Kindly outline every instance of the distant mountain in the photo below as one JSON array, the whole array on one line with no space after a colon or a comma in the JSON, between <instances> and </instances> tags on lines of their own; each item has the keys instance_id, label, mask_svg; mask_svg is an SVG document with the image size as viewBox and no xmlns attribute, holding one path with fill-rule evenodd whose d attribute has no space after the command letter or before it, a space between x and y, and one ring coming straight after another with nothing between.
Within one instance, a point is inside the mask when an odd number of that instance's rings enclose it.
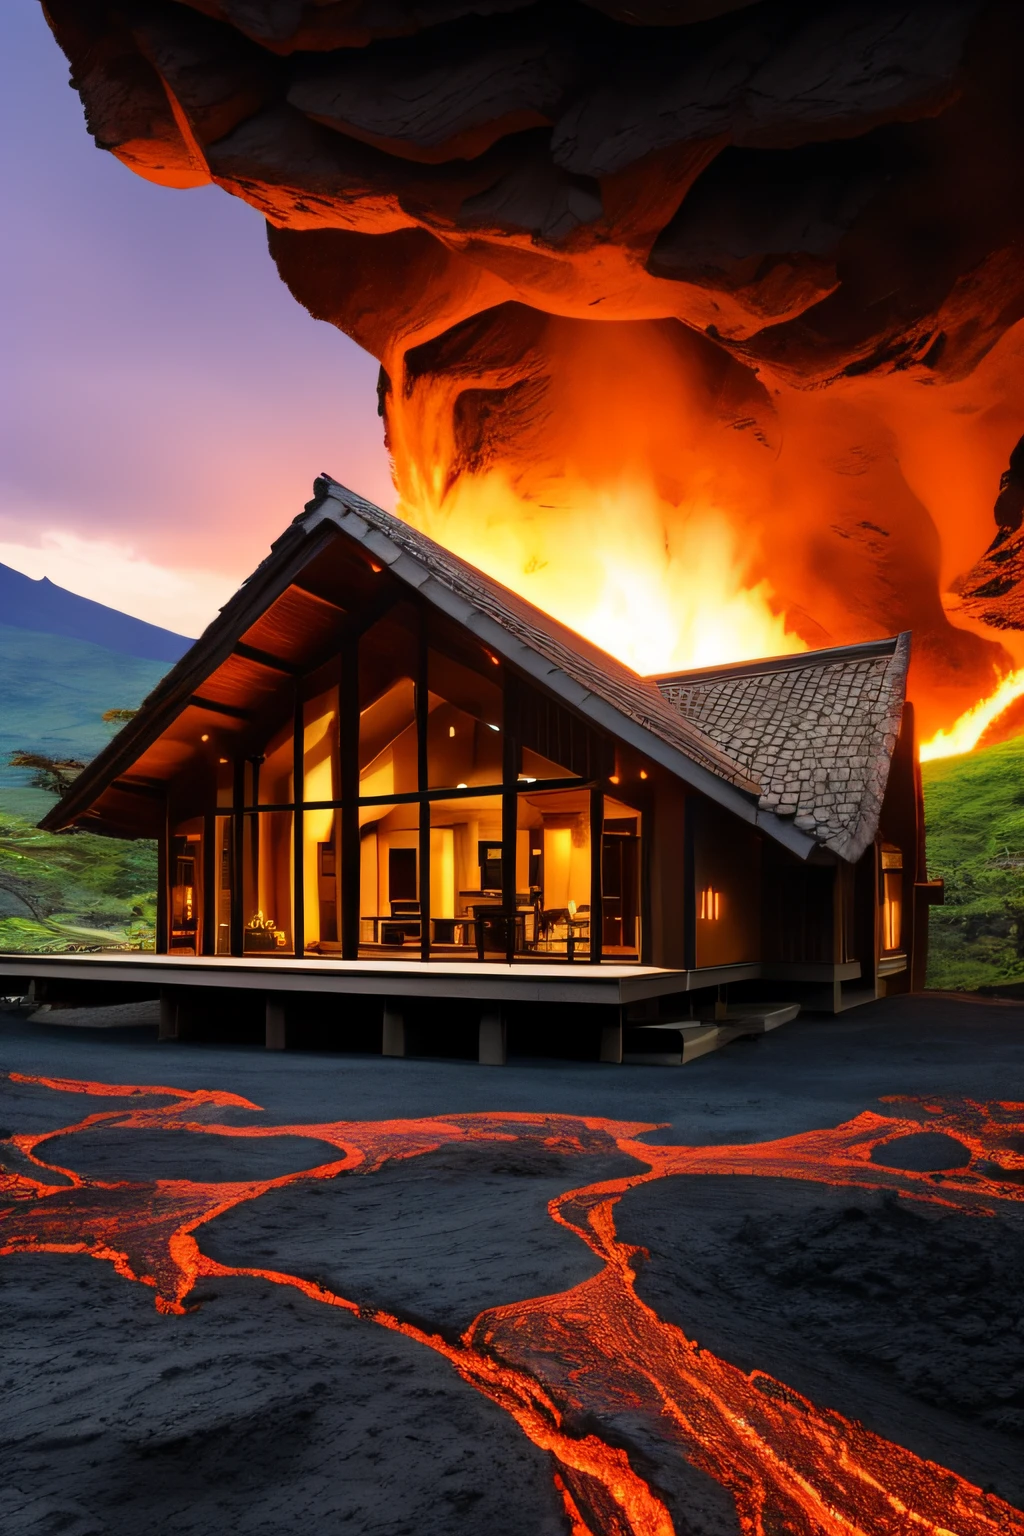
<instances>
[{"instance_id":1,"label":"distant mountain","mask_svg":"<svg viewBox=\"0 0 1024 1536\"><path fill-rule=\"evenodd\" d=\"M36 581L0 563L0 625L89 643L126 656L169 664L178 660L193 642L189 639L73 593L54 584L46 576Z\"/></svg>"}]
</instances>

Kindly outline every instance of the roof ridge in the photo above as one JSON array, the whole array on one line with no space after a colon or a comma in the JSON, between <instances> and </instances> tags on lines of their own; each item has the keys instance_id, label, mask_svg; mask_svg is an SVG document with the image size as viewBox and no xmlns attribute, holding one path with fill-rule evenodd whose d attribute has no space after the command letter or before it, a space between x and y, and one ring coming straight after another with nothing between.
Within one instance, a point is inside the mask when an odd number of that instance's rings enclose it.
<instances>
[{"instance_id":1,"label":"roof ridge","mask_svg":"<svg viewBox=\"0 0 1024 1536\"><path fill-rule=\"evenodd\" d=\"M663 684L682 684L804 669L893 656L905 631L892 636L840 646L731 663L724 663L711 667L647 674L645 679L659 687Z\"/></svg>"}]
</instances>

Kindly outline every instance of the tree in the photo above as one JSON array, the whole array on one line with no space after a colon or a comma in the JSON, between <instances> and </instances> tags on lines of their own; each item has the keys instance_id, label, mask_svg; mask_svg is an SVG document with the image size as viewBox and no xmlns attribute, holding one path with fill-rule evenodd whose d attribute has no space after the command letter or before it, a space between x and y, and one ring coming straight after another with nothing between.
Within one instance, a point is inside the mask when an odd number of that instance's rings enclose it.
<instances>
[{"instance_id":1,"label":"tree","mask_svg":"<svg viewBox=\"0 0 1024 1536\"><path fill-rule=\"evenodd\" d=\"M21 751L15 751L9 755L10 766L35 769L32 785L62 797L86 765L79 760L54 758L43 754Z\"/></svg>"}]
</instances>

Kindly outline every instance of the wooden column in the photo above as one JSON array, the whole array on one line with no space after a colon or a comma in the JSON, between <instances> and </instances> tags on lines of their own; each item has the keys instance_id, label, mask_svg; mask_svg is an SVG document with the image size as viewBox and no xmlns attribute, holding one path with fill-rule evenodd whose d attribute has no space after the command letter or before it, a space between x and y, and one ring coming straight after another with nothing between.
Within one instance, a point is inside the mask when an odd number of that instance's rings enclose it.
<instances>
[{"instance_id":1,"label":"wooden column","mask_svg":"<svg viewBox=\"0 0 1024 1536\"><path fill-rule=\"evenodd\" d=\"M502 755L502 908L504 915L506 962L511 965L515 952L518 796L518 778L521 760L519 694L518 679L503 670Z\"/></svg>"},{"instance_id":2,"label":"wooden column","mask_svg":"<svg viewBox=\"0 0 1024 1536\"><path fill-rule=\"evenodd\" d=\"M157 902L155 944L156 952L166 954L169 949L169 895L171 850L170 845L170 821L168 801L165 791L161 832L158 843Z\"/></svg>"},{"instance_id":3,"label":"wooden column","mask_svg":"<svg viewBox=\"0 0 1024 1536\"><path fill-rule=\"evenodd\" d=\"M481 1014L478 1035L478 1060L480 1064L505 1066L507 1059L507 1025L501 1005L487 1007Z\"/></svg>"},{"instance_id":4,"label":"wooden column","mask_svg":"<svg viewBox=\"0 0 1024 1536\"><path fill-rule=\"evenodd\" d=\"M428 647L426 610L420 605L419 613L415 697L415 710L417 734L418 786L421 796L428 788L428 738L429 708ZM430 881L431 871L430 848L430 806L428 800L422 799L419 806L419 898L421 933L420 953L422 962L428 961L430 954Z\"/></svg>"},{"instance_id":5,"label":"wooden column","mask_svg":"<svg viewBox=\"0 0 1024 1536\"><path fill-rule=\"evenodd\" d=\"M284 1050L287 1045L287 1021L285 1003L281 998L273 994L267 994L265 1001L265 1048L269 1050Z\"/></svg>"},{"instance_id":6,"label":"wooden column","mask_svg":"<svg viewBox=\"0 0 1024 1536\"><path fill-rule=\"evenodd\" d=\"M339 724L341 819L341 949L343 959L357 959L359 947L360 873L360 835L358 810L359 776L359 718L358 637L348 635L343 642L339 657Z\"/></svg>"},{"instance_id":7,"label":"wooden column","mask_svg":"<svg viewBox=\"0 0 1024 1536\"><path fill-rule=\"evenodd\" d=\"M293 717L293 906L292 916L294 951L296 957L305 957L304 882L304 814L303 810L304 788L304 714L302 682L297 678L294 686Z\"/></svg>"},{"instance_id":8,"label":"wooden column","mask_svg":"<svg viewBox=\"0 0 1024 1536\"><path fill-rule=\"evenodd\" d=\"M603 948L603 912L602 869L604 798L602 787L594 784L590 791L591 886L590 903L590 962L600 964Z\"/></svg>"},{"instance_id":9,"label":"wooden column","mask_svg":"<svg viewBox=\"0 0 1024 1536\"><path fill-rule=\"evenodd\" d=\"M404 1014L396 1004L389 1000L385 1000L383 1009L382 1054L386 1056L403 1057L406 1053L406 1032Z\"/></svg>"},{"instance_id":10,"label":"wooden column","mask_svg":"<svg viewBox=\"0 0 1024 1536\"><path fill-rule=\"evenodd\" d=\"M230 954L239 957L243 952L243 856L245 832L243 810L244 802L245 758L237 758L234 763L233 784L233 808L231 846L230 931Z\"/></svg>"}]
</instances>

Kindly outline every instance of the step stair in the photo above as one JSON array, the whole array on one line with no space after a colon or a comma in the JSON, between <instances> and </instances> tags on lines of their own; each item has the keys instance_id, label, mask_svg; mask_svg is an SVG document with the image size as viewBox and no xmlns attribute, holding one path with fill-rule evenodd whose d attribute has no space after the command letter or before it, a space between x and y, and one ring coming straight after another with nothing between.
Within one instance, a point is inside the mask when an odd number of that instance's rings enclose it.
<instances>
[{"instance_id":1,"label":"step stair","mask_svg":"<svg viewBox=\"0 0 1024 1536\"><path fill-rule=\"evenodd\" d=\"M627 1024L624 1032L622 1061L629 1064L660 1066L680 1066L719 1049L737 1039L756 1037L775 1029L796 1017L800 1010L797 1003L739 1004L726 1008L724 1018L686 1018L648 1023Z\"/></svg>"}]
</instances>

